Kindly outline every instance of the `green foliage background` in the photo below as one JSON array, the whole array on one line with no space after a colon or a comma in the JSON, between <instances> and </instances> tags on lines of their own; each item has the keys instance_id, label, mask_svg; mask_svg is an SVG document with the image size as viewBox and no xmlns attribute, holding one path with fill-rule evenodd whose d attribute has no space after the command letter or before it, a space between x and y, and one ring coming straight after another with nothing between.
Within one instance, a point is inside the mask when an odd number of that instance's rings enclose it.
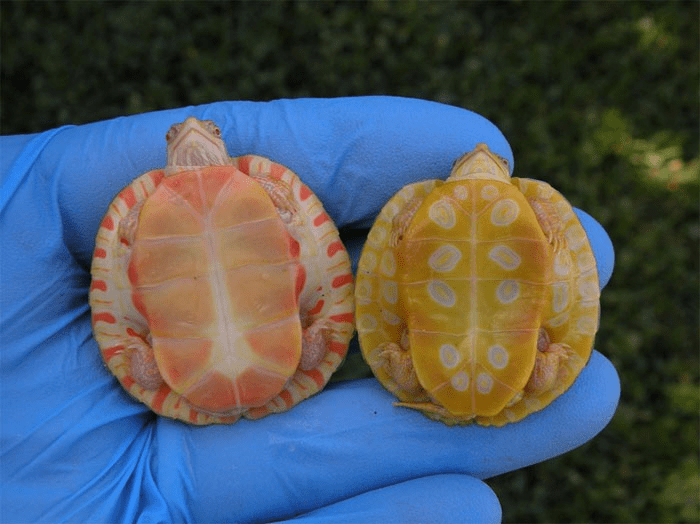
<instances>
[{"instance_id":1,"label":"green foliage background","mask_svg":"<svg viewBox=\"0 0 700 524\"><path fill-rule=\"evenodd\" d=\"M3 134L35 132L67 123L81 123L134 113L226 99L266 100L287 97L329 97L374 94L400 95L435 100L471 109L494 121L511 141L519 175L545 179L604 224L616 248L615 274L602 296L602 321L596 347L614 362L622 379L621 405L609 426L588 444L559 458L487 481L501 498L505 522L699 522L698 436L700 401L698 361L698 252L699 4L695 2L408 2L170 3L102 2L1 3L0 130Z\"/></svg>"}]
</instances>

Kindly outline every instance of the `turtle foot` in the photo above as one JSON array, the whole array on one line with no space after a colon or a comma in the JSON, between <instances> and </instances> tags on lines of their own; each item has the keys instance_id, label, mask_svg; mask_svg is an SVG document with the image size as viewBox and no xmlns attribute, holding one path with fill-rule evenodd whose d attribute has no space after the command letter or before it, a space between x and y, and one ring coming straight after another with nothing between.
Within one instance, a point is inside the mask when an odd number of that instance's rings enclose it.
<instances>
[{"instance_id":1,"label":"turtle foot","mask_svg":"<svg viewBox=\"0 0 700 524\"><path fill-rule=\"evenodd\" d=\"M322 320L318 320L303 330L302 339L302 350L299 368L306 371L316 368L327 354L329 342L329 336L331 329L328 321Z\"/></svg>"},{"instance_id":2,"label":"turtle foot","mask_svg":"<svg viewBox=\"0 0 700 524\"><path fill-rule=\"evenodd\" d=\"M525 391L531 395L537 396L554 388L557 384L560 370L562 366L562 362L569 358L570 347L565 344L551 343L546 330L540 328L540 334L537 346L537 351L535 363L532 373L525 387Z\"/></svg>"},{"instance_id":3,"label":"turtle foot","mask_svg":"<svg viewBox=\"0 0 700 524\"><path fill-rule=\"evenodd\" d=\"M380 345L375 351L382 362L381 366L394 380L399 388L407 394L413 397L424 395L425 392L418 379L411 358L410 353L402 348L397 343L386 343Z\"/></svg>"},{"instance_id":4,"label":"turtle foot","mask_svg":"<svg viewBox=\"0 0 700 524\"><path fill-rule=\"evenodd\" d=\"M164 382L157 365L152 347L144 341L138 341L134 340L127 348L131 355L131 375L135 382L142 387L149 390L154 390L160 387Z\"/></svg>"}]
</instances>

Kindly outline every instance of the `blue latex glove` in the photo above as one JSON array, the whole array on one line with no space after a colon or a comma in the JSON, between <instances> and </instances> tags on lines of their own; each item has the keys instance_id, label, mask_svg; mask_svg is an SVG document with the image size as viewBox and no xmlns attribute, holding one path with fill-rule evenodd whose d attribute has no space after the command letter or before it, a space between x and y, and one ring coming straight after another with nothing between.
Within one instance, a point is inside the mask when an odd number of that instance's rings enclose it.
<instances>
[{"instance_id":1,"label":"blue latex glove","mask_svg":"<svg viewBox=\"0 0 700 524\"><path fill-rule=\"evenodd\" d=\"M2 231L1 316L1 521L178 522L266 521L298 517L298 522L499 522L501 511L496 495L480 480L554 457L586 442L604 427L613 414L619 395L619 380L610 362L596 352L571 389L544 410L503 428L447 427L411 410L391 406L394 399L373 379L337 383L286 413L228 426L195 427L156 416L128 395L104 366L92 335L88 303L89 269L97 228L111 198L137 175L165 164L165 134L170 125L192 115L217 121L232 155L257 153L289 166L315 191L338 226L369 226L385 201L404 184L427 178L445 178L454 159L481 141L512 162L511 149L499 131L482 117L462 109L424 101L384 97L323 100L287 100L264 103L228 102L140 115L31 135L2 137L0 215ZM610 277L613 260L612 246L604 230L591 217L581 215L594 247L603 285ZM355 262L363 239L357 233L348 246ZM540 173L516 173L520 176L540 178Z\"/></svg>"}]
</instances>

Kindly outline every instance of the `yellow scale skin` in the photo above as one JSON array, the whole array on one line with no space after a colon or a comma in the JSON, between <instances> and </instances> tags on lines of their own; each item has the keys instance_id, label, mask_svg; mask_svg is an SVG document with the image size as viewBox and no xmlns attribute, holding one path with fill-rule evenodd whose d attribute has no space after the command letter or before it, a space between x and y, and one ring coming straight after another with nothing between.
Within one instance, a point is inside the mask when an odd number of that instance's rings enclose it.
<instances>
[{"instance_id":1,"label":"yellow scale skin","mask_svg":"<svg viewBox=\"0 0 700 524\"><path fill-rule=\"evenodd\" d=\"M427 415L449 424L477 423L497 426L516 421L546 406L570 386L590 356L599 316L599 292L597 270L588 238L572 208L564 197L544 182L516 178L505 182L489 176L481 179L434 180L407 185L386 204L371 231L359 263L356 293L358 333L363 354L381 383L404 403L413 403ZM524 391L535 364L539 328L546 328L552 343L564 344L572 348L560 369L553 388L538 395ZM421 399L401 388L383 366L382 352L390 342L401 345L404 334L418 380L426 393ZM421 203L395 248L390 244L396 216L418 198ZM552 243L539 222L531 202L548 210L560 234ZM425 402L445 408L438 411L422 408Z\"/></svg>"}]
</instances>

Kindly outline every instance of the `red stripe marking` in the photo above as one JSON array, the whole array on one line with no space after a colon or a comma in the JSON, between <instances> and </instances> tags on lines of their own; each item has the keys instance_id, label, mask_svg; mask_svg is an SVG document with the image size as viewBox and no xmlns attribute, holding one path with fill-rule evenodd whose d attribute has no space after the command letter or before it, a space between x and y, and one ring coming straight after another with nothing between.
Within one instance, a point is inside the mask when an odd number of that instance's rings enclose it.
<instances>
[{"instance_id":1,"label":"red stripe marking","mask_svg":"<svg viewBox=\"0 0 700 524\"><path fill-rule=\"evenodd\" d=\"M330 258L338 252L344 250L344 247L341 241L337 241L333 242L328 246L327 251L327 256Z\"/></svg>"},{"instance_id":2,"label":"red stripe marking","mask_svg":"<svg viewBox=\"0 0 700 524\"><path fill-rule=\"evenodd\" d=\"M317 227L324 223L325 222L330 221L330 217L324 212L323 212L314 218L313 225Z\"/></svg>"},{"instance_id":3,"label":"red stripe marking","mask_svg":"<svg viewBox=\"0 0 700 524\"><path fill-rule=\"evenodd\" d=\"M309 187L304 184L303 183L300 187L299 193L299 197L301 201L303 201L307 199L313 194Z\"/></svg>"},{"instance_id":4,"label":"red stripe marking","mask_svg":"<svg viewBox=\"0 0 700 524\"><path fill-rule=\"evenodd\" d=\"M304 266L300 265L297 267L296 290L295 288L296 297L299 297L304 287L306 280L306 272Z\"/></svg>"},{"instance_id":5,"label":"red stripe marking","mask_svg":"<svg viewBox=\"0 0 700 524\"><path fill-rule=\"evenodd\" d=\"M127 328L126 331L128 335L133 337L137 337L141 338L141 335L137 332L131 328Z\"/></svg>"},{"instance_id":6,"label":"red stripe marking","mask_svg":"<svg viewBox=\"0 0 700 524\"><path fill-rule=\"evenodd\" d=\"M353 313L345 313L347 314L331 315L329 318L334 321L339 323L346 322L352 323L354 321L354 317Z\"/></svg>"},{"instance_id":7,"label":"red stripe marking","mask_svg":"<svg viewBox=\"0 0 700 524\"><path fill-rule=\"evenodd\" d=\"M130 245L126 238L121 237L120 239L120 243L126 246L128 246Z\"/></svg>"},{"instance_id":8,"label":"red stripe marking","mask_svg":"<svg viewBox=\"0 0 700 524\"><path fill-rule=\"evenodd\" d=\"M119 345L115 346L109 347L102 350L102 354L105 361L107 362L113 358L116 354L121 352L124 348L124 346L122 345Z\"/></svg>"},{"instance_id":9,"label":"red stripe marking","mask_svg":"<svg viewBox=\"0 0 700 524\"><path fill-rule=\"evenodd\" d=\"M135 383L135 381L129 374L122 379L122 383L125 389L129 390Z\"/></svg>"},{"instance_id":10,"label":"red stripe marking","mask_svg":"<svg viewBox=\"0 0 700 524\"><path fill-rule=\"evenodd\" d=\"M308 315L315 315L319 313L323 307L324 303L324 302L321 298L312 309L307 312Z\"/></svg>"},{"instance_id":11,"label":"red stripe marking","mask_svg":"<svg viewBox=\"0 0 700 524\"><path fill-rule=\"evenodd\" d=\"M93 323L99 322L100 321L105 322L110 324L114 324L116 321L115 317L112 314L105 312L101 313L94 313L93 316Z\"/></svg>"},{"instance_id":12,"label":"red stripe marking","mask_svg":"<svg viewBox=\"0 0 700 524\"><path fill-rule=\"evenodd\" d=\"M190 409L189 416L190 423L191 422L196 422L198 413L194 409Z\"/></svg>"},{"instance_id":13,"label":"red stripe marking","mask_svg":"<svg viewBox=\"0 0 700 524\"><path fill-rule=\"evenodd\" d=\"M119 196L129 209L134 206L137 200L134 192L131 187L127 187L121 192Z\"/></svg>"},{"instance_id":14,"label":"red stripe marking","mask_svg":"<svg viewBox=\"0 0 700 524\"><path fill-rule=\"evenodd\" d=\"M97 258L106 258L106 252L104 249L100 248L96 248L94 253L94 257Z\"/></svg>"},{"instance_id":15,"label":"red stripe marking","mask_svg":"<svg viewBox=\"0 0 700 524\"><path fill-rule=\"evenodd\" d=\"M341 357L345 355L347 352L348 347L347 344L344 344L336 341L332 341L329 345L329 351L337 354L341 356Z\"/></svg>"},{"instance_id":16,"label":"red stripe marking","mask_svg":"<svg viewBox=\"0 0 700 524\"><path fill-rule=\"evenodd\" d=\"M170 387L163 383L159 389L153 399L153 403L152 405L153 409L159 412L163 409L163 404L165 400L171 392Z\"/></svg>"},{"instance_id":17,"label":"red stripe marking","mask_svg":"<svg viewBox=\"0 0 700 524\"><path fill-rule=\"evenodd\" d=\"M294 239L294 238L290 236L289 238L290 244L290 253L294 258L298 258L298 257L300 253L300 246L299 242Z\"/></svg>"},{"instance_id":18,"label":"red stripe marking","mask_svg":"<svg viewBox=\"0 0 700 524\"><path fill-rule=\"evenodd\" d=\"M248 155L240 157L239 157L237 162L238 164L238 169L246 174L250 174L250 165L251 157Z\"/></svg>"},{"instance_id":19,"label":"red stripe marking","mask_svg":"<svg viewBox=\"0 0 700 524\"><path fill-rule=\"evenodd\" d=\"M280 397L285 403L288 408L290 408L293 404L293 400L290 392L286 389L280 393Z\"/></svg>"},{"instance_id":20,"label":"red stripe marking","mask_svg":"<svg viewBox=\"0 0 700 524\"><path fill-rule=\"evenodd\" d=\"M91 291L96 289L98 290L105 291L107 290L107 286L105 281L101 280L93 280L90 289Z\"/></svg>"},{"instance_id":21,"label":"red stripe marking","mask_svg":"<svg viewBox=\"0 0 700 524\"><path fill-rule=\"evenodd\" d=\"M314 380L314 382L319 386L317 387L322 388L325 384L325 380L323 376L318 370L315 369L307 371L303 371L304 374Z\"/></svg>"},{"instance_id":22,"label":"red stripe marking","mask_svg":"<svg viewBox=\"0 0 700 524\"><path fill-rule=\"evenodd\" d=\"M112 231L114 230L114 223L112 218L110 215L106 215L108 216L105 216L101 224L101 227L109 230Z\"/></svg>"},{"instance_id":23,"label":"red stripe marking","mask_svg":"<svg viewBox=\"0 0 700 524\"><path fill-rule=\"evenodd\" d=\"M270 170L270 177L276 180L280 180L282 176L287 169L287 168L279 164L275 163L271 163Z\"/></svg>"},{"instance_id":24,"label":"red stripe marking","mask_svg":"<svg viewBox=\"0 0 700 524\"><path fill-rule=\"evenodd\" d=\"M164 177L164 171L162 170L154 170L149 173L151 179L156 186L160 184L160 183Z\"/></svg>"},{"instance_id":25,"label":"red stripe marking","mask_svg":"<svg viewBox=\"0 0 700 524\"><path fill-rule=\"evenodd\" d=\"M334 288L338 288L344 285L350 284L353 282L353 278L351 274L345 274L347 275L342 275L334 278L332 282L332 287Z\"/></svg>"}]
</instances>

